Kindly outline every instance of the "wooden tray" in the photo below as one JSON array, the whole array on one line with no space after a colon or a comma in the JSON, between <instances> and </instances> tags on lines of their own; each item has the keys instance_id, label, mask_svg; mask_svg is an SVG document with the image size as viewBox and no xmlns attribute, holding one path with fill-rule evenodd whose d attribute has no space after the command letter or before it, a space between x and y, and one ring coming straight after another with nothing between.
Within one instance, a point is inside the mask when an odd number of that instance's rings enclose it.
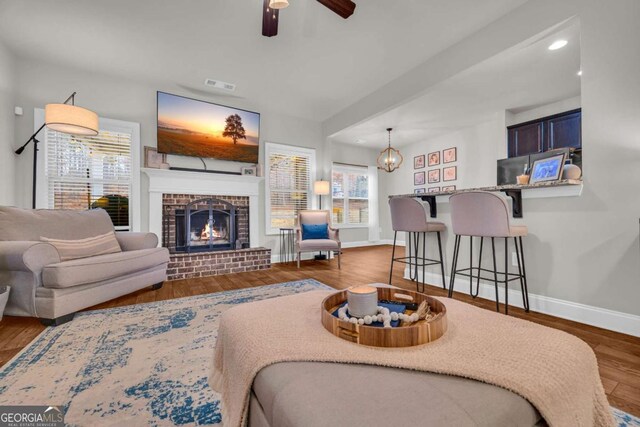
<instances>
[{"instance_id":1,"label":"wooden tray","mask_svg":"<svg viewBox=\"0 0 640 427\"><path fill-rule=\"evenodd\" d=\"M322 303L321 318L323 326L330 332L338 337L359 344L380 347L405 347L419 345L431 342L441 337L447 329L446 307L439 300L417 292L393 288L378 288L378 300L402 300L398 295L412 298L411 302L420 303L426 300L435 316L428 320L421 320L405 326L401 325L394 328L386 328L355 324L338 319L332 313L348 299L346 290L331 295L324 299ZM407 314L412 313L408 309Z\"/></svg>"}]
</instances>

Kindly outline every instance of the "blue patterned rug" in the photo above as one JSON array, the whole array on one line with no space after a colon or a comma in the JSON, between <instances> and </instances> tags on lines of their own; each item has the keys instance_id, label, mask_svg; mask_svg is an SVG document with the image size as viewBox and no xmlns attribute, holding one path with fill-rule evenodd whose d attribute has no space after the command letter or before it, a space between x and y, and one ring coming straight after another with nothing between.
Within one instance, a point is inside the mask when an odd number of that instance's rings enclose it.
<instances>
[{"instance_id":1,"label":"blue patterned rug","mask_svg":"<svg viewBox=\"0 0 640 427\"><path fill-rule=\"evenodd\" d=\"M53 328L48 328L17 356L0 370L0 405L15 404L61 405L66 409L66 423L71 426L178 425L195 426L221 423L219 396L208 387L207 378L217 334L218 318L227 309L237 304L320 289L332 289L309 278L304 280L110 309L79 313L72 322ZM621 427L640 427L640 420L614 408L617 425Z\"/></svg>"}]
</instances>

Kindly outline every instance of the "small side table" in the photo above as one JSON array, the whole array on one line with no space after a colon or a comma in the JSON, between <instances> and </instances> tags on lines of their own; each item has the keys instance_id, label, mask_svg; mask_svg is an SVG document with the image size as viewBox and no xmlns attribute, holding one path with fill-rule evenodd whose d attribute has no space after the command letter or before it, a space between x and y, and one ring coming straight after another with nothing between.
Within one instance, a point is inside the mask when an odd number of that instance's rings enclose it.
<instances>
[{"instance_id":1,"label":"small side table","mask_svg":"<svg viewBox=\"0 0 640 427\"><path fill-rule=\"evenodd\" d=\"M294 252L295 240L295 228L279 228L280 236L280 262L291 262L295 260Z\"/></svg>"}]
</instances>

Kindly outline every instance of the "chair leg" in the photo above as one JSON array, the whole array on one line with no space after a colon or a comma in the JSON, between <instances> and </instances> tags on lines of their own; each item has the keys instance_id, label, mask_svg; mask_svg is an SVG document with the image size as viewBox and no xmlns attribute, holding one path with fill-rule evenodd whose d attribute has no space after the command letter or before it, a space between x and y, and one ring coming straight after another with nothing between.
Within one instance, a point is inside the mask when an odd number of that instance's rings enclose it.
<instances>
[{"instance_id":1,"label":"chair leg","mask_svg":"<svg viewBox=\"0 0 640 427\"><path fill-rule=\"evenodd\" d=\"M529 300L527 283L525 265L523 247L522 239L521 235L518 239L514 238L514 241L516 245L516 249L518 258L518 264L519 270L521 277L521 287L523 295L523 303L526 312L529 312L530 307L529 304ZM519 239L519 244L517 243Z\"/></svg>"},{"instance_id":2,"label":"chair leg","mask_svg":"<svg viewBox=\"0 0 640 427\"><path fill-rule=\"evenodd\" d=\"M340 271L341 267L341 248L339 248L338 253L338 257L337 255L338 261L338 266Z\"/></svg>"},{"instance_id":3,"label":"chair leg","mask_svg":"<svg viewBox=\"0 0 640 427\"><path fill-rule=\"evenodd\" d=\"M452 264L451 274L449 286L448 297L452 299L453 295L455 280L457 264L458 256L460 245L461 236L456 235L454 246L454 251L453 255Z\"/></svg>"},{"instance_id":4,"label":"chair leg","mask_svg":"<svg viewBox=\"0 0 640 427\"><path fill-rule=\"evenodd\" d=\"M421 233L422 235L423 240L422 251L422 290L417 292L421 292L423 293L425 292L426 280L426 247L427 233L425 232L426 233ZM420 283L419 277L417 281L417 287ZM416 264L418 260L418 254L416 254Z\"/></svg>"},{"instance_id":5,"label":"chair leg","mask_svg":"<svg viewBox=\"0 0 640 427\"><path fill-rule=\"evenodd\" d=\"M443 255L441 239L441 234L438 230L437 234L438 246L440 259L440 263L442 278L442 283L443 289L446 289L446 285L445 272Z\"/></svg>"},{"instance_id":6,"label":"chair leg","mask_svg":"<svg viewBox=\"0 0 640 427\"><path fill-rule=\"evenodd\" d=\"M496 311L500 313L499 304L499 290L498 286L497 265L496 261L495 242L495 238L493 237L491 238L492 246L493 261L494 277L495 290L496 302Z\"/></svg>"},{"instance_id":7,"label":"chair leg","mask_svg":"<svg viewBox=\"0 0 640 427\"><path fill-rule=\"evenodd\" d=\"M301 255L300 252L297 252L297 267L299 270L300 266L300 259Z\"/></svg>"},{"instance_id":8,"label":"chair leg","mask_svg":"<svg viewBox=\"0 0 640 427\"><path fill-rule=\"evenodd\" d=\"M394 239L393 244L391 261L390 270L389 280L388 284L391 285L392 283L393 266L394 266L395 253L397 237L397 231L394 231Z\"/></svg>"},{"instance_id":9,"label":"chair leg","mask_svg":"<svg viewBox=\"0 0 640 427\"><path fill-rule=\"evenodd\" d=\"M509 238L505 237L505 249L504 247L505 253L505 307L505 314L508 315L508 290L509 280L508 269L509 259L508 242Z\"/></svg>"},{"instance_id":10,"label":"chair leg","mask_svg":"<svg viewBox=\"0 0 640 427\"><path fill-rule=\"evenodd\" d=\"M481 267L483 248L483 241L484 237L481 237L480 244L479 252L478 269L478 274L476 284L476 290L475 294L471 294L472 298L476 298L478 296L479 292L480 279L481 271Z\"/></svg>"}]
</instances>

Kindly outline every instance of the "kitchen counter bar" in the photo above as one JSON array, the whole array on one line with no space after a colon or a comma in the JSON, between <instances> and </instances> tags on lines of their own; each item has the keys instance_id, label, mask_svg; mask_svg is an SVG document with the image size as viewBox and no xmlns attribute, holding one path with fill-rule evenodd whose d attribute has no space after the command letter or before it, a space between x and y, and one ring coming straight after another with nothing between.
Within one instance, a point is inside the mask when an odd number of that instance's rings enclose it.
<instances>
[{"instance_id":1,"label":"kitchen counter bar","mask_svg":"<svg viewBox=\"0 0 640 427\"><path fill-rule=\"evenodd\" d=\"M582 186L583 180L560 180L562 181L546 182L522 185L514 184L464 189L449 191L444 191L425 193L419 193L395 195L390 196L390 198L403 197L418 198L429 203L430 209L430 215L433 219L437 217L437 211L436 196L448 196L459 193L474 191L501 192L512 198L512 213L514 218L522 218L523 214L522 203L522 190L529 190L573 186Z\"/></svg>"}]
</instances>

